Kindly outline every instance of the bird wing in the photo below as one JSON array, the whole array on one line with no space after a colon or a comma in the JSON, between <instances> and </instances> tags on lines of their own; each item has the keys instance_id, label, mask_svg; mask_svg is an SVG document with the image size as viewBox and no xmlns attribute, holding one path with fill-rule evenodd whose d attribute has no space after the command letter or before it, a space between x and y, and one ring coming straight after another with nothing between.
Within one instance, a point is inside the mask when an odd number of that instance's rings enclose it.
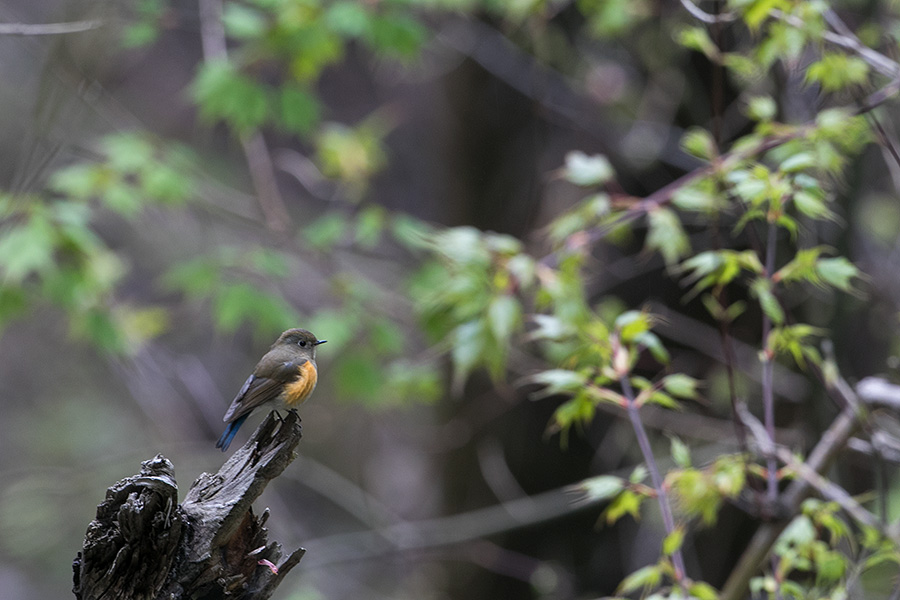
<instances>
[{"instance_id":1,"label":"bird wing","mask_svg":"<svg viewBox=\"0 0 900 600\"><path fill-rule=\"evenodd\" d=\"M299 362L293 361L282 362L267 370L255 373L250 375L232 402L223 419L226 422L232 422L248 414L256 408L277 398L283 391L284 385L296 381L301 375L300 367L309 361L305 359Z\"/></svg>"}]
</instances>

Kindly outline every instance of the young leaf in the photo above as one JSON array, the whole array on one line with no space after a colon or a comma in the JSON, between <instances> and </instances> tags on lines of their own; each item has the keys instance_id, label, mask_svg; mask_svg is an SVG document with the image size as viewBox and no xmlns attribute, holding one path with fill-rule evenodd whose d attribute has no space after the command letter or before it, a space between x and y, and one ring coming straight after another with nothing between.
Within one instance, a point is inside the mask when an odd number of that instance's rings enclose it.
<instances>
[{"instance_id":1,"label":"young leaf","mask_svg":"<svg viewBox=\"0 0 900 600\"><path fill-rule=\"evenodd\" d=\"M653 251L659 251L667 265L671 266L678 262L681 258L689 253L691 249L689 240L676 213L669 209L663 208L652 210L648 215L648 224L649 228L645 242L645 249Z\"/></svg>"},{"instance_id":2,"label":"young leaf","mask_svg":"<svg viewBox=\"0 0 900 600\"><path fill-rule=\"evenodd\" d=\"M319 122L321 110L319 103L315 96L303 88L290 86L285 86L280 91L277 97L277 112L278 124L286 130L299 135L308 135Z\"/></svg>"},{"instance_id":3,"label":"young leaf","mask_svg":"<svg viewBox=\"0 0 900 600\"><path fill-rule=\"evenodd\" d=\"M539 391L534 393L534 397L541 398L556 394L573 394L582 390L587 384L587 376L578 372L562 369L553 369L540 372L528 378L529 382L538 384L544 387Z\"/></svg>"},{"instance_id":4,"label":"young leaf","mask_svg":"<svg viewBox=\"0 0 900 600\"><path fill-rule=\"evenodd\" d=\"M690 451L687 445L680 439L676 436L671 436L671 453L674 461L680 468L687 468L691 466L691 460Z\"/></svg>"},{"instance_id":5,"label":"young leaf","mask_svg":"<svg viewBox=\"0 0 900 600\"><path fill-rule=\"evenodd\" d=\"M522 321L522 310L521 305L517 299L513 296L508 294L501 294L493 299L488 307L487 316L488 323L492 334L497 342L505 344L513 333L520 328Z\"/></svg>"},{"instance_id":6,"label":"young leaf","mask_svg":"<svg viewBox=\"0 0 900 600\"><path fill-rule=\"evenodd\" d=\"M580 482L577 487L584 491L588 500L601 501L609 499L620 493L625 488L625 480L615 476L605 475L586 479Z\"/></svg>"},{"instance_id":7,"label":"young leaf","mask_svg":"<svg viewBox=\"0 0 900 600\"><path fill-rule=\"evenodd\" d=\"M687 131L682 138L681 143L682 148L689 154L707 161L712 161L718 154L718 150L711 134L706 130L698 127L694 127Z\"/></svg>"},{"instance_id":8,"label":"young leaf","mask_svg":"<svg viewBox=\"0 0 900 600\"><path fill-rule=\"evenodd\" d=\"M800 152L790 156L779 165L779 171L786 173L792 173L808 169L816 165L816 158L811 152Z\"/></svg>"},{"instance_id":9,"label":"young leaf","mask_svg":"<svg viewBox=\"0 0 900 600\"><path fill-rule=\"evenodd\" d=\"M754 280L750 286L751 292L759 301L763 312L776 324L780 324L784 322L784 313L778 300L772 291L771 286L771 282L767 279L761 277Z\"/></svg>"},{"instance_id":10,"label":"young leaf","mask_svg":"<svg viewBox=\"0 0 900 600\"><path fill-rule=\"evenodd\" d=\"M595 155L589 156L579 151L571 151L565 157L565 168L564 175L567 180L577 185L585 187L599 185L609 181L614 175L613 167L603 155Z\"/></svg>"},{"instance_id":11,"label":"young leaf","mask_svg":"<svg viewBox=\"0 0 900 600\"><path fill-rule=\"evenodd\" d=\"M829 258L821 259L815 265L816 273L828 284L845 292L851 292L852 288L851 279L860 277L859 269L844 257Z\"/></svg>"},{"instance_id":12,"label":"young leaf","mask_svg":"<svg viewBox=\"0 0 900 600\"><path fill-rule=\"evenodd\" d=\"M665 555L670 556L679 550L680 550L683 544L685 534L683 529L681 527L677 527L665 537L662 543L662 550Z\"/></svg>"},{"instance_id":13,"label":"young leaf","mask_svg":"<svg viewBox=\"0 0 900 600\"><path fill-rule=\"evenodd\" d=\"M662 569L657 565L649 565L639 569L628 576L620 583L617 591L626 594L637 591L639 589L649 589L658 586L662 579Z\"/></svg>"},{"instance_id":14,"label":"young leaf","mask_svg":"<svg viewBox=\"0 0 900 600\"><path fill-rule=\"evenodd\" d=\"M718 591L709 584L701 581L698 581L691 584L688 589L688 593L692 599L703 600L716 600L720 597Z\"/></svg>"},{"instance_id":15,"label":"young leaf","mask_svg":"<svg viewBox=\"0 0 900 600\"><path fill-rule=\"evenodd\" d=\"M774 119L777 113L777 105L774 99L769 96L755 96L749 99L747 107L747 115L752 119L764 122L768 122Z\"/></svg>"},{"instance_id":16,"label":"young leaf","mask_svg":"<svg viewBox=\"0 0 900 600\"><path fill-rule=\"evenodd\" d=\"M826 52L821 59L808 67L806 74L807 81L818 82L826 92L840 90L851 85L861 85L867 81L869 72L869 65L860 58L837 52Z\"/></svg>"},{"instance_id":17,"label":"young leaf","mask_svg":"<svg viewBox=\"0 0 900 600\"><path fill-rule=\"evenodd\" d=\"M674 396L681 398L692 399L696 399L697 393L698 381L692 377L679 373L675 373L664 377L661 383L665 390Z\"/></svg>"}]
</instances>

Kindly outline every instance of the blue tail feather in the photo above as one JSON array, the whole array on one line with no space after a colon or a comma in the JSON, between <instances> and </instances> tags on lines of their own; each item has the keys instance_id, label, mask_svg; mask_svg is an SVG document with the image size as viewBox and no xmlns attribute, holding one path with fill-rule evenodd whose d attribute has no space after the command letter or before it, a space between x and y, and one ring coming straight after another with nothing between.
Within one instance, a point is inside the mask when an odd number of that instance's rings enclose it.
<instances>
[{"instance_id":1,"label":"blue tail feather","mask_svg":"<svg viewBox=\"0 0 900 600\"><path fill-rule=\"evenodd\" d=\"M228 424L226 428L216 445L216 448L220 448L224 453L228 448L238 430L249 415L245 415Z\"/></svg>"}]
</instances>

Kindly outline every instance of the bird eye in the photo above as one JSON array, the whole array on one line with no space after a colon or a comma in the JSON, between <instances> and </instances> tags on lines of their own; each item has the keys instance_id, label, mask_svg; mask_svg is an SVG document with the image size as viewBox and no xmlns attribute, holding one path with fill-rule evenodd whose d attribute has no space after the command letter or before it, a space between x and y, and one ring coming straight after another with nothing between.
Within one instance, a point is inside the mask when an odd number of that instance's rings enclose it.
<instances>
[{"instance_id":1,"label":"bird eye","mask_svg":"<svg viewBox=\"0 0 900 600\"><path fill-rule=\"evenodd\" d=\"M307 346L307 342L304 340L302 340L298 342L298 345L302 347L306 347Z\"/></svg>"}]
</instances>

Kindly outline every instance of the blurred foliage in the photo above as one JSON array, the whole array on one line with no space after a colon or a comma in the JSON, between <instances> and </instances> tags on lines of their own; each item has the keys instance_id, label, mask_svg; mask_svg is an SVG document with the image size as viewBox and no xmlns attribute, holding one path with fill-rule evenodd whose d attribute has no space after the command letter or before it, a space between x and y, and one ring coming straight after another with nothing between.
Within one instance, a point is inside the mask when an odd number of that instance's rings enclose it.
<instances>
[{"instance_id":1,"label":"blurred foliage","mask_svg":"<svg viewBox=\"0 0 900 600\"><path fill-rule=\"evenodd\" d=\"M585 290L601 269L591 252L604 242L665 265L667 276L684 287L683 301L700 300L711 321L724 327L771 322L763 340L753 340L764 362L779 360L787 368L822 367L821 341L829 331L804 321L805 307L856 291L865 275L837 249L809 241L818 227L841 225L835 191L849 164L879 138L870 121L848 100L887 82L864 58L846 47L824 45L829 3L815 1L733 0L721 6L733 19L733 41L727 49L685 11L670 19L656 19L650 2L603 0L556 1L396 0L373 2L306 0L225 1L222 15L229 56L199 63L189 89L189 100L207 126L220 125L236 140L261 131L297 142L322 177L336 185L336 202L267 244L230 239L202 255L176 258L153 283L160 294L177 297L224 334L246 328L263 340L300 323L328 339L334 358L329 375L339 396L374 408L435 401L447 393L462 395L468 383L483 372L497 385L523 370L533 397L557 399L547 431L567 441L572 430L585 430L602 410L637 410L645 406L685 412L702 399L701 373L682 372L656 330L660 319L639 306L614 309ZM699 55L725 71L745 113L729 138L706 123L693 124L681 133L679 157L698 166L675 185L639 198L623 192L610 156L576 150L567 153L555 174L583 197L551 219L539 244L469 226L443 227L370 203L366 193L390 163L391 118L377 111L352 123L338 122L321 98L320 79L354 52L376 63L411 68L423 58L441 19L459 15L494 20L522 37L538 63L579 55L581 45L619 43L651 71L672 55ZM109 353L133 353L173 324L170 305L134 303L119 294L131 267L98 233L97 220L111 217L136 228L145 211L216 211L200 201L203 164L181 144L134 131L98 138L90 157L58 168L39 192L0 195L0 327L46 304L64 313L71 331ZM693 526L716 524L722 505L747 491L751 481L763 481L759 465L745 455L722 455L704 466L693 466L688 443L673 439L668 452L675 466L663 475L679 520L661 542L658 561L623 578L618 592L658 598L716 598L713 586L678 573L676 558ZM810 500L778 540L774 570L754 580L754 590L777 597L839 597L851 577L883 560L898 562L897 550L880 535L853 532L835 505ZM587 498L606 502L605 523L641 516L646 500L663 495L651 481L656 466L648 463L629 478L600 476L581 483ZM782 99L772 96L773 81L793 70L828 101L807 120L789 118ZM171 7L158 0L135 3L120 42L129 48L155 43ZM325 275L328 301L315 311L299 309L290 292L311 266ZM402 274L389 285L338 260L349 252L400 266ZM561 36L553 17L562 12L576 24L577 35ZM640 47L651 26L664 30L656 48ZM840 543L851 539L867 552L863 560ZM587 57L566 76L586 70ZM616 109L634 113L626 98Z\"/></svg>"}]
</instances>

